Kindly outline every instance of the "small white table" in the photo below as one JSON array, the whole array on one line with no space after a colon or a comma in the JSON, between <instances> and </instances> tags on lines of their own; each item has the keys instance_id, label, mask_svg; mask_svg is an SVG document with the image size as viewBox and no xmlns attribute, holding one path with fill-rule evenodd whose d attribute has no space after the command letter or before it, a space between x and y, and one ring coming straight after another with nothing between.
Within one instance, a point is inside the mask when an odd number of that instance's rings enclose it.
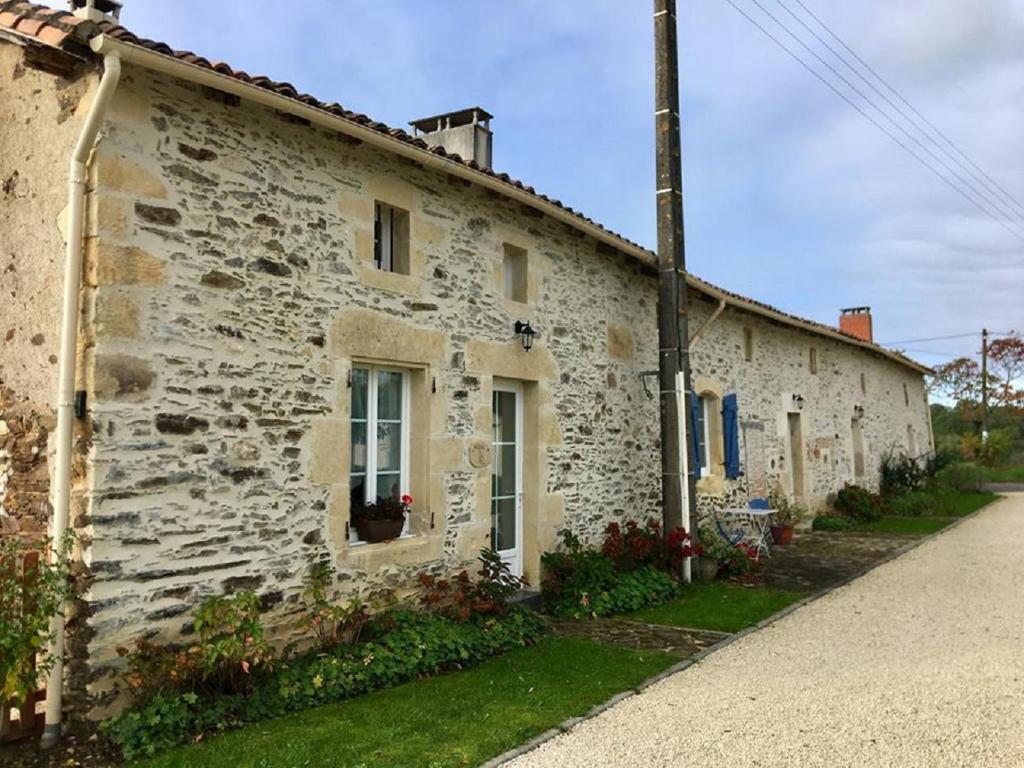
<instances>
[{"instance_id":1,"label":"small white table","mask_svg":"<svg viewBox=\"0 0 1024 768\"><path fill-rule=\"evenodd\" d=\"M772 509L755 509L747 507L732 507L723 509L720 514L737 522L746 528L744 541L755 548L758 559L762 553L771 558L771 524L776 511Z\"/></svg>"}]
</instances>

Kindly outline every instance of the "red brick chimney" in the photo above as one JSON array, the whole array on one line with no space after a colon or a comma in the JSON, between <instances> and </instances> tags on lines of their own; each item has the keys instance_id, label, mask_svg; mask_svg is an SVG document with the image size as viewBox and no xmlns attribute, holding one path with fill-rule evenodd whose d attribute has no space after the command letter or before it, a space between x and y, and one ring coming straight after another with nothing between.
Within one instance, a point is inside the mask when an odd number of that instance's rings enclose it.
<instances>
[{"instance_id":1,"label":"red brick chimney","mask_svg":"<svg viewBox=\"0 0 1024 768\"><path fill-rule=\"evenodd\" d=\"M872 317L870 307L855 307L841 310L839 327L842 332L856 337L868 342L873 342L873 336Z\"/></svg>"}]
</instances>

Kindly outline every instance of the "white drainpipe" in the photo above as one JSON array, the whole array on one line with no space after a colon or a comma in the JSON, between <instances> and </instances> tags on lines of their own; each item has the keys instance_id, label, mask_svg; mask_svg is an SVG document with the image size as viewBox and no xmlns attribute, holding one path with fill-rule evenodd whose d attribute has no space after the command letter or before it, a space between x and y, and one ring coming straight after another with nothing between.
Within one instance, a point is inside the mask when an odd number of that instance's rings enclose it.
<instances>
[{"instance_id":1,"label":"white drainpipe","mask_svg":"<svg viewBox=\"0 0 1024 768\"><path fill-rule=\"evenodd\" d=\"M68 221L58 374L57 428L51 534L53 542L51 557L55 559L69 524L74 421L74 404L79 313L82 270L86 182L90 156L121 75L121 61L117 52L104 55L104 71L94 99L90 107L71 158L68 197ZM65 621L63 610L51 618L50 626L54 639L50 652L54 660L48 679L46 690L45 727L41 745L48 747L55 745L61 737Z\"/></svg>"}]
</instances>

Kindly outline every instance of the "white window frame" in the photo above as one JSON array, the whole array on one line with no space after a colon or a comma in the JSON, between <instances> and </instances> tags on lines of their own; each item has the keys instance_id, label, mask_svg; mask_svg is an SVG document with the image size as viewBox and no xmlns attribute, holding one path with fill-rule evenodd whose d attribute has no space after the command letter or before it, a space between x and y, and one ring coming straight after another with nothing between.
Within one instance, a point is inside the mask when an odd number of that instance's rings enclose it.
<instances>
[{"instance_id":1,"label":"white window frame","mask_svg":"<svg viewBox=\"0 0 1024 768\"><path fill-rule=\"evenodd\" d=\"M411 390L411 371L405 368L354 361L352 365L354 391L354 374L356 370L368 370L366 416L366 442L367 458L363 474L365 478L364 501L377 501L378 419L379 372L399 373L402 378L400 431L401 439L399 478L399 496L409 494ZM351 545L367 544L359 538L354 526L350 525L349 536ZM410 522L407 516L401 537L411 537ZM349 433L350 451L352 444L352 424L356 421L349 412ZM350 459L348 471L350 483L353 476ZM384 423L393 423L392 419Z\"/></svg>"},{"instance_id":2,"label":"white window frame","mask_svg":"<svg viewBox=\"0 0 1024 768\"><path fill-rule=\"evenodd\" d=\"M710 457L709 446L710 448L710 431L708 417L708 412L709 398L701 394L698 398L698 406L702 420L701 431L698 442L698 451L704 455L699 456L700 462L700 475L702 478L712 475L709 461Z\"/></svg>"}]
</instances>

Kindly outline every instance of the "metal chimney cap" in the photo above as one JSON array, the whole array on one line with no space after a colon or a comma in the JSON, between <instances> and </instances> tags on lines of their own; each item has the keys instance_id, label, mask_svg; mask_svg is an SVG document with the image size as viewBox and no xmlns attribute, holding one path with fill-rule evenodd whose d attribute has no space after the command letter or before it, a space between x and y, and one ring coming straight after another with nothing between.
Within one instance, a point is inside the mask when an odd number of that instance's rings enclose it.
<instances>
[{"instance_id":1,"label":"metal chimney cap","mask_svg":"<svg viewBox=\"0 0 1024 768\"><path fill-rule=\"evenodd\" d=\"M477 106L423 118L411 121L409 125L416 129L425 133L429 133L444 129L489 122L494 117L489 112Z\"/></svg>"},{"instance_id":2,"label":"metal chimney cap","mask_svg":"<svg viewBox=\"0 0 1024 768\"><path fill-rule=\"evenodd\" d=\"M95 21L118 21L124 4L118 0L70 0L69 4L72 12L77 17Z\"/></svg>"}]
</instances>

